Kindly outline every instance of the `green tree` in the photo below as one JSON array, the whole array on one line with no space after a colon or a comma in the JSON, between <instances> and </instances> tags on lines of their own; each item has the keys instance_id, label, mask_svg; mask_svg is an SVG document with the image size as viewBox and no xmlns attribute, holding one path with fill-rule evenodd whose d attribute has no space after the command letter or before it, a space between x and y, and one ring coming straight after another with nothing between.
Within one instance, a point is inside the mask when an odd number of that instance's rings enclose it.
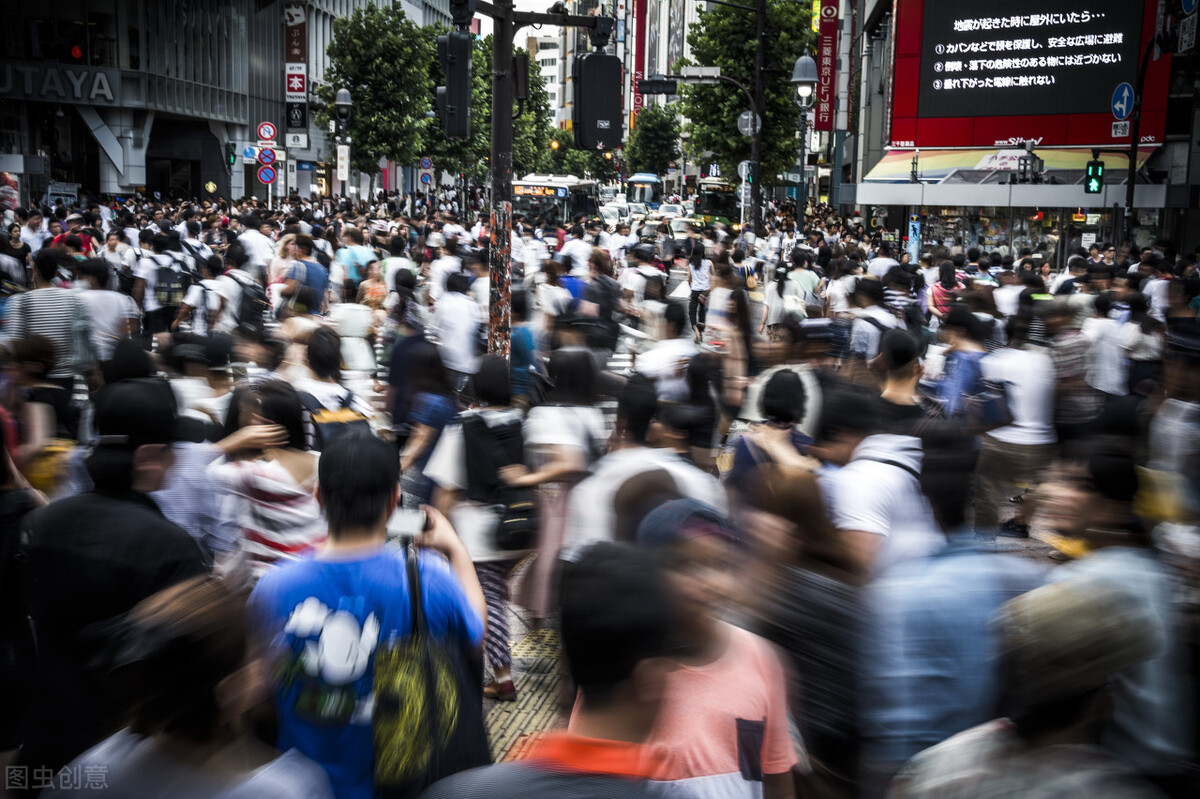
<instances>
[{"instance_id":1,"label":"green tree","mask_svg":"<svg viewBox=\"0 0 1200 799\"><path fill-rule=\"evenodd\" d=\"M811 4L785 0L766 0L767 14L765 29L771 32L764 42L764 100L760 175L764 183L774 183L777 175L793 168L800 149L796 135L800 120L800 112L793 99L795 95L790 79L795 60L813 45L815 37L810 28ZM709 152L722 168L722 174L736 175L737 162L751 157L751 138L740 135L736 125L737 116L748 109L745 95L733 85L722 84L681 86L681 114L689 121L689 161ZM710 11L700 13L699 21L687 35L695 64L720 67L723 74L741 82L753 90L756 40L756 20L754 14L723 6L713 6Z\"/></svg>"},{"instance_id":2,"label":"green tree","mask_svg":"<svg viewBox=\"0 0 1200 799\"><path fill-rule=\"evenodd\" d=\"M407 18L400 4L359 7L350 16L334 19L333 38L327 48L329 62L324 83L317 87L316 93L324 105L315 114L318 125L326 127L334 112L333 104L338 88L349 88L353 104L348 130L352 142L351 155L353 169L374 174L381 157L400 163L414 163L422 154L420 150L427 125L424 115L432 92L428 64L436 59L433 39L426 30Z\"/></svg>"},{"instance_id":3,"label":"green tree","mask_svg":"<svg viewBox=\"0 0 1200 799\"><path fill-rule=\"evenodd\" d=\"M649 104L642 107L636 119L636 124L625 146L625 157L630 172L646 172L657 175L666 175L670 162L679 159L679 124L673 108Z\"/></svg>"},{"instance_id":4,"label":"green tree","mask_svg":"<svg viewBox=\"0 0 1200 799\"><path fill-rule=\"evenodd\" d=\"M617 174L615 157L605 158L606 152L584 150L576 147L572 132L554 129L546 143L549 154L547 168L550 173L560 175L569 174L581 178L589 178L601 181L614 180ZM558 148L553 147L554 142L558 142ZM614 156L610 150L607 155Z\"/></svg>"}]
</instances>

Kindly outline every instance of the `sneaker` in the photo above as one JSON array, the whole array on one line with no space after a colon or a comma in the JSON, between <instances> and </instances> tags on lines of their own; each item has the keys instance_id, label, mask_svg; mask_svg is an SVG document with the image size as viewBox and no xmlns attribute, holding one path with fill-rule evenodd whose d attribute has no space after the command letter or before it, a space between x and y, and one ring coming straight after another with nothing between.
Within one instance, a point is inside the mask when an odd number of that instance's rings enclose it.
<instances>
[{"instance_id":1,"label":"sneaker","mask_svg":"<svg viewBox=\"0 0 1200 799\"><path fill-rule=\"evenodd\" d=\"M1015 517L1001 524L998 531L998 535L1003 537L1018 538L1029 538L1029 526L1018 522Z\"/></svg>"},{"instance_id":2,"label":"sneaker","mask_svg":"<svg viewBox=\"0 0 1200 799\"><path fill-rule=\"evenodd\" d=\"M485 698L492 699L498 701L516 701L516 694L515 685L511 679L499 683L495 682L489 683L483 687L482 693Z\"/></svg>"}]
</instances>

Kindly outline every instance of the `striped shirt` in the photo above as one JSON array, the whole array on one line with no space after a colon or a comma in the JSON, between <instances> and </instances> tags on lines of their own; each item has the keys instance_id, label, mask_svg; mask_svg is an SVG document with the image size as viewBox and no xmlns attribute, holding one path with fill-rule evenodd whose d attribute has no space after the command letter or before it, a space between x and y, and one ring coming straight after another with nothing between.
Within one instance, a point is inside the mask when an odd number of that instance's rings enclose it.
<instances>
[{"instance_id":1,"label":"striped shirt","mask_svg":"<svg viewBox=\"0 0 1200 799\"><path fill-rule=\"evenodd\" d=\"M75 291L57 288L42 288L16 295L10 299L5 315L3 334L0 341L8 342L34 335L45 336L53 343L55 354L55 365L47 377L64 378L72 375L78 354L74 350L74 329L77 319L82 318L86 321L88 317L86 307Z\"/></svg>"},{"instance_id":2,"label":"striped shirt","mask_svg":"<svg viewBox=\"0 0 1200 799\"><path fill-rule=\"evenodd\" d=\"M265 460L231 461L222 458L208 465L207 472L219 496L235 496L237 501L237 522L241 529L240 550L242 558L255 580L279 561L296 560L308 554L326 538L326 525L323 514L314 494L316 467L314 463L313 478L304 485L298 484L287 469L277 462Z\"/></svg>"}]
</instances>

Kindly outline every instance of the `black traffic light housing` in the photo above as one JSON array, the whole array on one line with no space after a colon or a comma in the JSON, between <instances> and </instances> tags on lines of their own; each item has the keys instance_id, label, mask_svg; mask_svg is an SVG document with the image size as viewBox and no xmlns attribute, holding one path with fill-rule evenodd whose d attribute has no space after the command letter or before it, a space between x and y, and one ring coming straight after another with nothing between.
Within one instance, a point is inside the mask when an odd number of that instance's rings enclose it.
<instances>
[{"instance_id":1,"label":"black traffic light housing","mask_svg":"<svg viewBox=\"0 0 1200 799\"><path fill-rule=\"evenodd\" d=\"M233 143L225 143L226 161L227 165L232 166L236 165L237 151L237 146Z\"/></svg>"},{"instance_id":2,"label":"black traffic light housing","mask_svg":"<svg viewBox=\"0 0 1200 799\"><path fill-rule=\"evenodd\" d=\"M472 61L473 35L464 31L455 31L437 38L437 53L445 75L446 85L437 87L436 103L445 134L448 139L470 138L470 108L472 81Z\"/></svg>"},{"instance_id":3,"label":"black traffic light housing","mask_svg":"<svg viewBox=\"0 0 1200 799\"><path fill-rule=\"evenodd\" d=\"M572 125L576 146L582 149L593 150L617 149L623 142L622 73L623 66L621 59L614 55L598 52L589 52L575 58L573 70L574 99Z\"/></svg>"},{"instance_id":4,"label":"black traffic light housing","mask_svg":"<svg viewBox=\"0 0 1200 799\"><path fill-rule=\"evenodd\" d=\"M475 0L450 0L450 13L455 26L460 29L469 27L475 14L476 6Z\"/></svg>"},{"instance_id":5,"label":"black traffic light housing","mask_svg":"<svg viewBox=\"0 0 1200 799\"><path fill-rule=\"evenodd\" d=\"M1104 162L1100 160L1091 160L1087 164L1084 188L1086 194L1098 194L1102 193L1103 189Z\"/></svg>"},{"instance_id":6,"label":"black traffic light housing","mask_svg":"<svg viewBox=\"0 0 1200 799\"><path fill-rule=\"evenodd\" d=\"M638 81L638 93L645 95L677 95L677 81L668 79L662 75L653 75L649 78Z\"/></svg>"}]
</instances>

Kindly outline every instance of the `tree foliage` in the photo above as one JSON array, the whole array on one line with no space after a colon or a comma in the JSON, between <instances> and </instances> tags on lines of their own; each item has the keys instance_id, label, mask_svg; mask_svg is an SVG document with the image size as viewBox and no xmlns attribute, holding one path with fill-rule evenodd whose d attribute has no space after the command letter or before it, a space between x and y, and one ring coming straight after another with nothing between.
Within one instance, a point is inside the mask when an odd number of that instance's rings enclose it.
<instances>
[{"instance_id":1,"label":"tree foliage","mask_svg":"<svg viewBox=\"0 0 1200 799\"><path fill-rule=\"evenodd\" d=\"M617 178L616 157L606 159L603 152L584 150L576 147L572 133L567 131L554 130L547 141L547 147L549 154L547 169L550 174L569 174L581 178L589 178L602 181L608 181ZM555 149L549 144L556 140L559 146Z\"/></svg>"},{"instance_id":2,"label":"tree foliage","mask_svg":"<svg viewBox=\"0 0 1200 799\"><path fill-rule=\"evenodd\" d=\"M318 125L327 126L334 113L333 103L338 88L349 88L353 104L348 130L352 142L351 155L353 169L374 174L381 157L403 164L419 160L428 122L424 117L433 90L428 65L430 61L436 62L434 40L427 30L408 19L400 4L381 6L370 5L356 9L350 16L334 19L333 37L327 49L328 65L324 82L315 91L324 104L315 114Z\"/></svg>"},{"instance_id":3,"label":"tree foliage","mask_svg":"<svg viewBox=\"0 0 1200 799\"><path fill-rule=\"evenodd\" d=\"M630 172L646 172L657 175L666 175L670 162L678 159L679 122L672 106L660 106L656 104L646 104L636 117L636 124L625 147L625 158Z\"/></svg>"},{"instance_id":4,"label":"tree foliage","mask_svg":"<svg viewBox=\"0 0 1200 799\"><path fill-rule=\"evenodd\" d=\"M813 45L815 37L810 28L811 4L785 0L766 0L767 14L765 29L770 32L764 41L764 83L763 121L760 174L764 183L774 183L777 175L793 168L800 149L796 137L801 115L789 80L795 60ZM747 107L745 95L734 86L723 84L682 86L681 114L690 121L688 147L690 160L709 152L721 166L723 174L735 175L738 162L751 156L751 138L739 134L736 119ZM755 55L757 45L755 16L744 11L722 6L713 6L706 12L702 11L698 22L688 33L694 64L720 67L723 74L741 82L753 91Z\"/></svg>"}]
</instances>

